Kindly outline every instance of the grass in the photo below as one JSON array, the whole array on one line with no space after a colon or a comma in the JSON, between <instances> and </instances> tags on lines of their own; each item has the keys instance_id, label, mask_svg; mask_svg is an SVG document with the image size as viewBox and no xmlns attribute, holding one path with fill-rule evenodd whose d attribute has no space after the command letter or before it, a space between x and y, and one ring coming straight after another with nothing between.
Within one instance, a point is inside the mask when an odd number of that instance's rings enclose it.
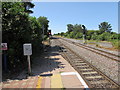
<instances>
[{"instance_id":1,"label":"grass","mask_svg":"<svg viewBox=\"0 0 120 90\"><path fill-rule=\"evenodd\" d=\"M120 40L115 39L117 40L104 41L92 40L86 40L87 45L88 44L95 45L97 47L106 49L111 50L120 50ZM112 43L113 47L111 48L103 47L98 44L98 42L105 42ZM75 38L66 37L66 38L73 39ZM83 40L81 39L75 39L78 40Z\"/></svg>"},{"instance_id":2,"label":"grass","mask_svg":"<svg viewBox=\"0 0 120 90\"><path fill-rule=\"evenodd\" d=\"M120 40L112 40L109 42L111 42L114 48L120 50Z\"/></svg>"}]
</instances>

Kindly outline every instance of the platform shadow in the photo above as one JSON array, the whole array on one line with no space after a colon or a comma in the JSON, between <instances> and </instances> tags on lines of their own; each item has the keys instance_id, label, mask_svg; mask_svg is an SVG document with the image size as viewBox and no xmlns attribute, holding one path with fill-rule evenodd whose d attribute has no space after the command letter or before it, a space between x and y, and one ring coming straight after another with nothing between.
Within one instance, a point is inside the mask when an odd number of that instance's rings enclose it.
<instances>
[{"instance_id":1,"label":"platform shadow","mask_svg":"<svg viewBox=\"0 0 120 90\"><path fill-rule=\"evenodd\" d=\"M64 49L63 47L55 45L56 46L51 46L47 47L47 51L46 51L41 54L40 52L31 62L32 73L31 76L39 76L37 75L42 76L51 76L52 74L51 72L54 70L58 69L65 68L63 63L61 62L59 57L60 53L58 52L61 52L61 48ZM10 80L20 80L27 79L29 77L28 72L28 70L25 70L16 77L12 78L7 78ZM48 74L45 74L46 73Z\"/></svg>"}]
</instances>

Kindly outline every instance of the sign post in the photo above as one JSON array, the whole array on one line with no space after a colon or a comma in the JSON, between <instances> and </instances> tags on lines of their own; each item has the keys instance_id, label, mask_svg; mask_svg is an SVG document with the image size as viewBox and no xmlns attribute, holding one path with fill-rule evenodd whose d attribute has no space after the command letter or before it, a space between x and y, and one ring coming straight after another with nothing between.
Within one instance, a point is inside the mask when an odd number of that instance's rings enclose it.
<instances>
[{"instance_id":1,"label":"sign post","mask_svg":"<svg viewBox=\"0 0 120 90\"><path fill-rule=\"evenodd\" d=\"M4 68L6 72L7 70L7 59L6 50L8 50L7 45L7 43L1 43L1 50L3 50L4 60Z\"/></svg>"},{"instance_id":2,"label":"sign post","mask_svg":"<svg viewBox=\"0 0 120 90\"><path fill-rule=\"evenodd\" d=\"M28 55L27 59L28 57L28 65L29 75L31 72L31 68L30 59L30 55Z\"/></svg>"},{"instance_id":3,"label":"sign post","mask_svg":"<svg viewBox=\"0 0 120 90\"><path fill-rule=\"evenodd\" d=\"M32 55L32 46L29 42L28 44L23 44L24 54L25 55L27 55L28 65L28 72L30 76L31 73L31 68L30 59L30 55Z\"/></svg>"}]
</instances>

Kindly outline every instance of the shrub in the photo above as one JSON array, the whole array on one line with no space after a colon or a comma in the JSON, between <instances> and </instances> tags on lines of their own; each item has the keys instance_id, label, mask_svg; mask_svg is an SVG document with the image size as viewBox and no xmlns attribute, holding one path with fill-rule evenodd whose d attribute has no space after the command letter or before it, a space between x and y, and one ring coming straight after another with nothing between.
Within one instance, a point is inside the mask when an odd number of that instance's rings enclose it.
<instances>
[{"instance_id":1,"label":"shrub","mask_svg":"<svg viewBox=\"0 0 120 90\"><path fill-rule=\"evenodd\" d=\"M79 32L73 37L76 39L82 38L83 36L83 34Z\"/></svg>"}]
</instances>

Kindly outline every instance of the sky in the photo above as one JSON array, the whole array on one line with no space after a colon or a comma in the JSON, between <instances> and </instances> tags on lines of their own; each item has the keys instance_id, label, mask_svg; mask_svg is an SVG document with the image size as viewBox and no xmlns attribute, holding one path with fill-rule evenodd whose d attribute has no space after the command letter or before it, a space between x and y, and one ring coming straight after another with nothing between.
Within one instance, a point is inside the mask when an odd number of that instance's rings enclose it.
<instances>
[{"instance_id":1,"label":"sky","mask_svg":"<svg viewBox=\"0 0 120 90\"><path fill-rule=\"evenodd\" d=\"M118 3L116 2L34 2L35 6L32 10L33 10L34 13L29 15L34 16L37 18L41 16L43 16L47 17L50 22L49 23L49 29L53 30L52 31L52 34L63 32L66 32L67 30L67 24L82 24L86 26L87 30L96 30L100 29L98 27L99 24L105 21L111 24L113 30L111 31L116 32L118 32Z\"/></svg>"}]
</instances>

